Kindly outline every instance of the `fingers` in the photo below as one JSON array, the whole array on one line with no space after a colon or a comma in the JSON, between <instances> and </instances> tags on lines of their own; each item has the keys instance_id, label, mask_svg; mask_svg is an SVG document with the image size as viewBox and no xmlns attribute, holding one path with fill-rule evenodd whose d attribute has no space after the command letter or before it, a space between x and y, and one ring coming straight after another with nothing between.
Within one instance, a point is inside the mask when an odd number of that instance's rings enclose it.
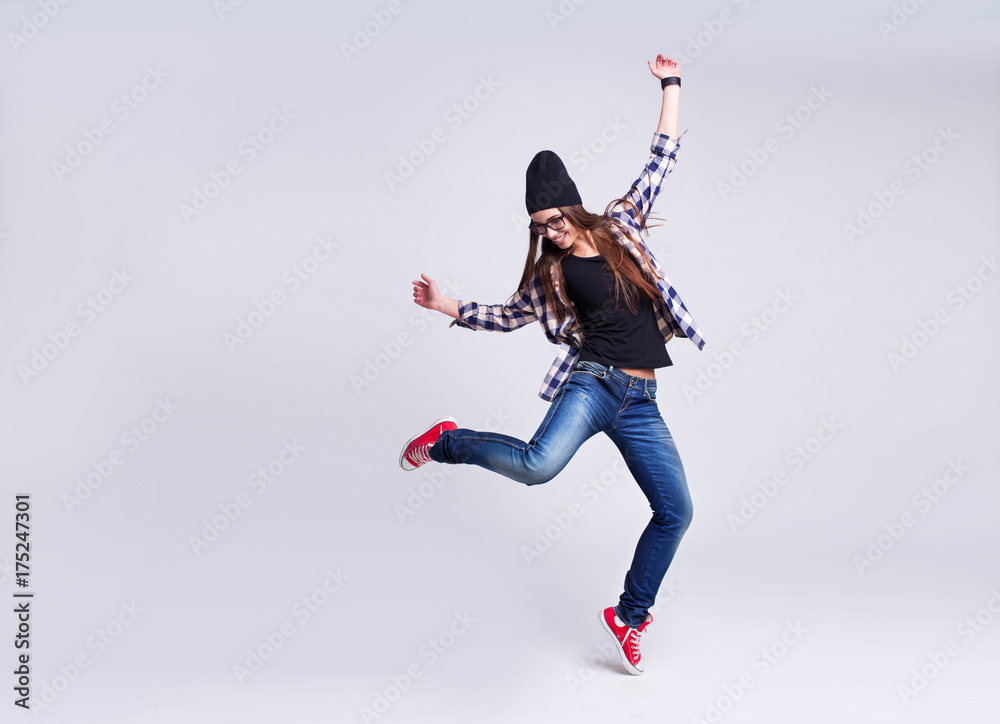
<instances>
[{"instance_id":1,"label":"fingers","mask_svg":"<svg viewBox=\"0 0 1000 724\"><path fill-rule=\"evenodd\" d=\"M662 54L658 54L655 61L647 61L649 66L652 71L663 70L672 71L678 69L678 61L669 56L663 56Z\"/></svg>"},{"instance_id":2,"label":"fingers","mask_svg":"<svg viewBox=\"0 0 1000 724\"><path fill-rule=\"evenodd\" d=\"M425 292L429 289L429 284L426 282L418 280L413 280L412 283L414 285L413 290L413 294L414 302L422 306L426 296ZM421 273L422 278L430 279L425 274Z\"/></svg>"}]
</instances>

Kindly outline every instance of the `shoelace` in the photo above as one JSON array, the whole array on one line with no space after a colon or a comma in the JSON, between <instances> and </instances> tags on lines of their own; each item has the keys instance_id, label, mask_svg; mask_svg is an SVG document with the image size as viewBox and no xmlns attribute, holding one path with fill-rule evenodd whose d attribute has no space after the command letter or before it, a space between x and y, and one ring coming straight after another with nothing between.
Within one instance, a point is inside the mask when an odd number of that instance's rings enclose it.
<instances>
[{"instance_id":1,"label":"shoelace","mask_svg":"<svg viewBox=\"0 0 1000 724\"><path fill-rule=\"evenodd\" d=\"M409 456L412 461L425 463L430 462L430 459L428 453L429 446L427 444L414 448L410 451Z\"/></svg>"},{"instance_id":2,"label":"shoelace","mask_svg":"<svg viewBox=\"0 0 1000 724\"><path fill-rule=\"evenodd\" d=\"M625 636L628 638L628 644L630 648L631 657L634 661L640 659L639 648L639 640L643 632L637 629L630 629L629 633Z\"/></svg>"}]
</instances>

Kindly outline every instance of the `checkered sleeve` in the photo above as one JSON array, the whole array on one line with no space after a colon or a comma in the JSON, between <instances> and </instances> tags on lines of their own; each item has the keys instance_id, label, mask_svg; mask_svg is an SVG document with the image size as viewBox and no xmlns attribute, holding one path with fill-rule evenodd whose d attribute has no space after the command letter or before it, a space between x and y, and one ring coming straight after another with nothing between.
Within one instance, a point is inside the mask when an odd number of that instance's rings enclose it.
<instances>
[{"instance_id":1,"label":"checkered sleeve","mask_svg":"<svg viewBox=\"0 0 1000 724\"><path fill-rule=\"evenodd\" d=\"M459 318L452 321L448 327L456 325L475 330L510 332L539 319L534 308L530 286L525 286L509 304L484 305L471 301L457 300L459 304Z\"/></svg>"},{"instance_id":2,"label":"checkered sleeve","mask_svg":"<svg viewBox=\"0 0 1000 724\"><path fill-rule=\"evenodd\" d=\"M628 204L620 203L611 211L611 215L637 230L645 224L663 182L675 167L680 138L687 132L686 130L676 139L666 134L654 132L650 149L650 156L644 168L624 198L632 204L635 208Z\"/></svg>"}]
</instances>

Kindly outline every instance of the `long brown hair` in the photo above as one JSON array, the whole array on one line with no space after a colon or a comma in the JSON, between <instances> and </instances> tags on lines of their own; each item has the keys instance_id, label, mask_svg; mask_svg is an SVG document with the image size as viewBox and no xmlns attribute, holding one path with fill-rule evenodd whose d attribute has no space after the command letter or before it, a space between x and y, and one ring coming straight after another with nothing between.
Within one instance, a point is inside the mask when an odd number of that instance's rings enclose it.
<instances>
[{"instance_id":1,"label":"long brown hair","mask_svg":"<svg viewBox=\"0 0 1000 724\"><path fill-rule=\"evenodd\" d=\"M616 306L623 295L631 312L636 313L639 295L653 301L662 295L652 277L640 267L630 252L615 239L611 226L615 226L633 241L637 241L631 229L615 220L609 212L619 204L625 204L635 211L635 218L642 218L634 205L626 197L609 202L603 214L590 213L581 205L557 207L575 227L584 231L590 231L596 248L614 274ZM557 321L560 325L572 309L572 303L566 296L555 294L554 284L558 282L561 289L566 290L561 269L562 260L571 253L571 249L560 249L548 238L529 231L529 247L523 273L516 292L509 298L508 303L523 290L536 273L540 274L546 297L552 304ZM652 267L651 261L640 245L636 244L645 262L656 278L662 278ZM641 229L647 229L646 221L642 220Z\"/></svg>"}]
</instances>

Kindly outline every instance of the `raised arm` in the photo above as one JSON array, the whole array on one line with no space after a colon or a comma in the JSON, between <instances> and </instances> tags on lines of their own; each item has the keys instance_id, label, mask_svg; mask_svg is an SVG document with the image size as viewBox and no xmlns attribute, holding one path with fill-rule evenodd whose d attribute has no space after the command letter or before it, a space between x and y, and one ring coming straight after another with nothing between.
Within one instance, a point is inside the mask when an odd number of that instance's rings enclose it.
<instances>
[{"instance_id":1,"label":"raised arm","mask_svg":"<svg viewBox=\"0 0 1000 724\"><path fill-rule=\"evenodd\" d=\"M669 84L662 91L662 103L657 132L666 135L676 138L678 130L679 102L680 94L680 84ZM673 76L680 78L680 69L677 61L669 57L665 58L658 54L656 61L647 61L653 76L661 80L666 77Z\"/></svg>"},{"instance_id":2,"label":"raised arm","mask_svg":"<svg viewBox=\"0 0 1000 724\"><path fill-rule=\"evenodd\" d=\"M622 221L637 229L643 228L663 182L673 169L680 146L677 134L679 111L680 84L670 84L661 90L662 100L659 121L650 146L650 156L645 166L624 197L630 203L617 205L611 213ZM680 77L680 69L676 60L658 55L656 61L648 61L651 72L659 79L671 76Z\"/></svg>"}]
</instances>

